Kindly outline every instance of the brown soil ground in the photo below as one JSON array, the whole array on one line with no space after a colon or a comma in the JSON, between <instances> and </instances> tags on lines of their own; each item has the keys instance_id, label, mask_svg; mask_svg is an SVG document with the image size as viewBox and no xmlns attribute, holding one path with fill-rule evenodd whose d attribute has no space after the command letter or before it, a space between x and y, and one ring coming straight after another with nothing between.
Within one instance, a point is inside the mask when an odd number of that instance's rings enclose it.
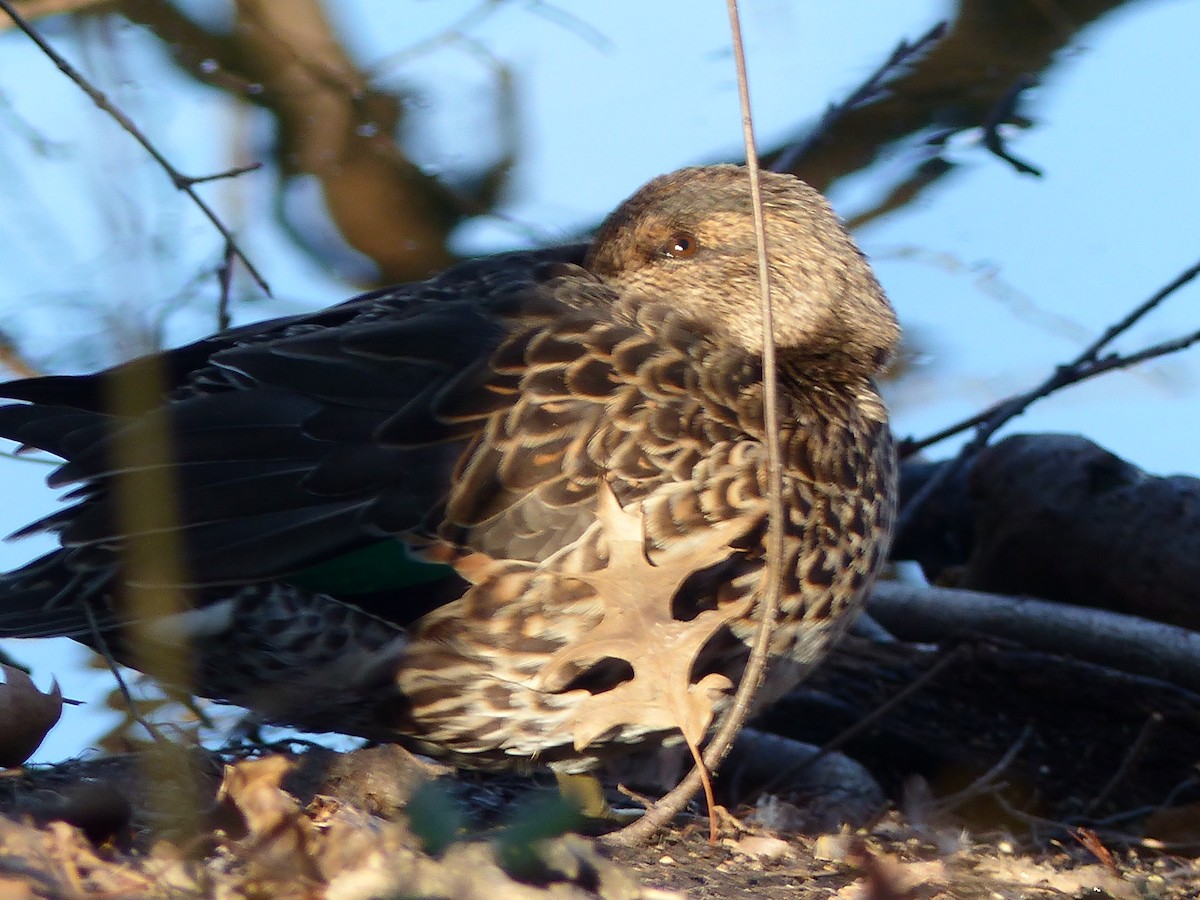
<instances>
[{"instance_id":1,"label":"brown soil ground","mask_svg":"<svg viewBox=\"0 0 1200 900\"><path fill-rule=\"evenodd\" d=\"M429 787L431 770L394 746L341 754L316 749L293 756L260 749L229 754L173 748L7 773L0 790L0 898L21 897L512 897L837 898L841 900L1000 900L1047 897L1190 900L1200 897L1200 701L1173 686L1019 648L976 642L954 649L848 646L811 682L757 724L787 738L754 742L726 765L718 798L737 813L714 845L699 810L662 832L650 846L628 849L573 835L547 779L443 773ZM793 739L821 743L836 738L861 767L843 760L831 777L862 769L861 784L854 787L806 782L796 773L761 792L762 773L795 768L785 755ZM888 702L913 685L902 703Z\"/></svg>"}]
</instances>

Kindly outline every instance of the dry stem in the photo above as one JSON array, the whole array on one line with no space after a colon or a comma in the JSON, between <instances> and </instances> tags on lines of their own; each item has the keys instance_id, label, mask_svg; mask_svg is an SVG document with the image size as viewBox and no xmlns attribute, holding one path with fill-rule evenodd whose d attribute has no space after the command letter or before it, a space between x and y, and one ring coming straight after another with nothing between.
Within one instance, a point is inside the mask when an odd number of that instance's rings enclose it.
<instances>
[{"instance_id":1,"label":"dry stem","mask_svg":"<svg viewBox=\"0 0 1200 900\"><path fill-rule=\"evenodd\" d=\"M234 177L254 167L243 167L212 175L197 177L186 176L174 167L132 120L109 100L105 94L89 82L85 77L48 43L16 9L10 0L0 0L0 9L4 10L20 30L24 32L53 63L93 101L97 107L108 114L145 149L169 177L176 189L187 194L223 237L228 253L240 259L253 279L270 296L270 289L264 278L238 245L232 233L215 212L196 192L195 184L220 178Z\"/></svg>"},{"instance_id":2,"label":"dry stem","mask_svg":"<svg viewBox=\"0 0 1200 900\"><path fill-rule=\"evenodd\" d=\"M781 454L779 446L778 397L773 325L765 226L759 182L758 164L737 0L727 0L740 100L747 166L750 182L758 256L763 333L763 374L765 443L767 452L767 480L769 504L766 563L760 588L759 623L748 660L732 704L719 731L708 744L703 758L688 776L636 822L607 837L613 844L630 845L643 843L681 811L699 784L704 784L710 807L710 829L715 827L708 770L715 771L731 747L748 715L753 697L763 677L782 586L783 531L784 519Z\"/></svg>"}]
</instances>

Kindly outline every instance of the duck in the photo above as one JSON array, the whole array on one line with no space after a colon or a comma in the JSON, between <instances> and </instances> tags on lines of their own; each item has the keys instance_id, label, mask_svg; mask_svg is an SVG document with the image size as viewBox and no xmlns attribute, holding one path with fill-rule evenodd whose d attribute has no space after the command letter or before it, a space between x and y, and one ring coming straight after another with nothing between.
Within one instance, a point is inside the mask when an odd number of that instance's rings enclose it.
<instances>
[{"instance_id":1,"label":"duck","mask_svg":"<svg viewBox=\"0 0 1200 900\"><path fill-rule=\"evenodd\" d=\"M91 374L32 377L0 384L0 436L61 459L49 479L67 504L17 533L55 535L58 548L0 577L0 638L67 636L195 695L246 707L271 723L392 742L456 766L486 770L543 765L562 775L590 772L611 756L684 739L700 743L724 720L753 643L765 563L769 504L758 264L750 183L744 166L689 167L651 180L611 213L588 243L464 261L427 280L378 290L314 313L255 323ZM818 664L860 610L886 556L896 511L896 460L888 417L876 383L900 337L896 316L869 264L822 195L792 175L763 172L761 182L772 291L784 515L781 594L756 710L788 692Z\"/></svg>"}]
</instances>

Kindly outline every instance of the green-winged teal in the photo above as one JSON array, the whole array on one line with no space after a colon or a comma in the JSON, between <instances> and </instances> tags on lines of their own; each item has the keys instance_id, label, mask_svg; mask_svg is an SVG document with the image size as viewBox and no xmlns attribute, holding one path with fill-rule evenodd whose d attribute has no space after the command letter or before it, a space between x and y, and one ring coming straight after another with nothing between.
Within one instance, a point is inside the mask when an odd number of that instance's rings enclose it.
<instances>
[{"instance_id":1,"label":"green-winged teal","mask_svg":"<svg viewBox=\"0 0 1200 900\"><path fill-rule=\"evenodd\" d=\"M0 396L27 402L0 407L0 434L64 458L50 483L73 488L70 506L24 529L57 533L62 548L0 578L0 635L65 634L94 645L99 634L119 659L137 659L143 644L185 660L190 691L250 707L274 722L395 741L460 765L487 768L534 760L565 774L585 771L608 753L678 737L677 724L700 739L725 710L744 665L763 559L766 510L757 260L747 175L739 166L688 168L652 181L610 215L591 244L467 261L428 281L377 291L311 315L258 323L98 374L27 379L0 386ZM895 506L894 455L886 414L873 382L898 338L896 319L866 261L819 194L792 176L763 174L775 316L787 520L784 593L760 705L791 689L846 627L885 555ZM169 616L132 601L158 591L182 606ZM124 471L129 484L165 486L166 493L120 489ZM178 565L153 558L176 548Z\"/></svg>"}]
</instances>

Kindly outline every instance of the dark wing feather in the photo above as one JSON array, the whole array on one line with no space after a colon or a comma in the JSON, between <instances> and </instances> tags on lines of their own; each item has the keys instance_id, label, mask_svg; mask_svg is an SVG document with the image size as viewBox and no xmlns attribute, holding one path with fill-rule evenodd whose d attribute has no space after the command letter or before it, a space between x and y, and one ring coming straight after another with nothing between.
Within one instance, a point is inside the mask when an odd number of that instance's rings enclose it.
<instances>
[{"instance_id":1,"label":"dark wing feather","mask_svg":"<svg viewBox=\"0 0 1200 900\"><path fill-rule=\"evenodd\" d=\"M167 353L162 369L172 374L166 402L120 416L89 409L103 374L41 387L26 382L0 388L0 395L52 398L54 404L0 408L0 433L62 453L68 459L52 480L81 484L76 505L38 524L59 533L65 550L35 581L47 596L62 597L63 582L85 571L94 590L113 575L122 538L110 495L111 478L123 467L115 447L142 447L139 467L170 465L178 493L173 516L145 527L176 530L184 553L185 583L201 590L199 602L218 586L278 580L388 538L513 559L541 561L584 534L594 519L596 486L606 478L623 503L647 496L667 482L690 479L704 447L739 438L742 392L759 377L755 363L717 353L703 334L665 309L652 335L634 323L630 298L617 298L579 269L562 268L562 252L473 263L426 283L383 293L316 315L213 337L202 365L180 377L178 359ZM163 428L170 435L171 459L146 456ZM671 537L677 523L665 522L647 540ZM19 579L24 603L38 591ZM682 510L703 526L707 512ZM196 345L174 352L193 360ZM396 621L412 621L399 609Z\"/></svg>"},{"instance_id":2,"label":"dark wing feather","mask_svg":"<svg viewBox=\"0 0 1200 900\"><path fill-rule=\"evenodd\" d=\"M170 436L171 459L139 458L136 467L170 465L178 491L176 521L186 557L189 582L200 586L274 579L393 534L416 531L438 516L457 457L485 424L483 415L514 399L502 385L512 376L495 376L499 391L480 388L489 378L487 360L528 306L539 321L560 304L537 295L538 271L580 258L578 248L468 263L432 281L367 296L320 313L250 326L163 354L157 366L167 374L167 400L154 408L107 413L102 400L115 371L89 376L58 376L0 385L0 395L31 400L31 404L0 408L0 433L67 459L50 479L57 486L80 482L79 503L36 524L39 529L57 531L68 552L95 565L95 550L108 555L121 537L108 486L127 463L116 446L151 447L163 427ZM442 417L439 407L453 398L472 410ZM487 402L465 403L460 399L482 389ZM133 363L115 370L118 379Z\"/></svg>"}]
</instances>

